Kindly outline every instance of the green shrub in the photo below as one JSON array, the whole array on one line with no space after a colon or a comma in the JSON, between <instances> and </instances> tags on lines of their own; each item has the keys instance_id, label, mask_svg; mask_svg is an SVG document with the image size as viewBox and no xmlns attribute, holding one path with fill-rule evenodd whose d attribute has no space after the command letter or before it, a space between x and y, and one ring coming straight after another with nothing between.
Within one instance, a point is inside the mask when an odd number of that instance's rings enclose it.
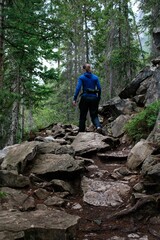
<instances>
[{"instance_id":1,"label":"green shrub","mask_svg":"<svg viewBox=\"0 0 160 240\"><path fill-rule=\"evenodd\" d=\"M149 134L152 130L155 124L160 107L160 101L157 101L149 105L143 110L130 120L125 126L125 130L129 137L131 137L134 141L138 142L141 138L145 139L147 138Z\"/></svg>"},{"instance_id":2,"label":"green shrub","mask_svg":"<svg viewBox=\"0 0 160 240\"><path fill-rule=\"evenodd\" d=\"M4 192L0 191L0 198L2 198L6 197L7 194Z\"/></svg>"}]
</instances>

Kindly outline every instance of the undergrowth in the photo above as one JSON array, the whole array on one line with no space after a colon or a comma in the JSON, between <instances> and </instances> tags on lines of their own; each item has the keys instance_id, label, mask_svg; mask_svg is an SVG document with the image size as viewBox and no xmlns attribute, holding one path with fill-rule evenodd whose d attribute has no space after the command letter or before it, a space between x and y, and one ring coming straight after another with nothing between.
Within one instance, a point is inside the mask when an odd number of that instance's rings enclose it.
<instances>
[{"instance_id":1,"label":"undergrowth","mask_svg":"<svg viewBox=\"0 0 160 240\"><path fill-rule=\"evenodd\" d=\"M1 191L0 192L0 198L2 198L6 197L7 194L5 192Z\"/></svg>"},{"instance_id":2,"label":"undergrowth","mask_svg":"<svg viewBox=\"0 0 160 240\"><path fill-rule=\"evenodd\" d=\"M149 134L152 130L155 124L159 110L160 110L160 101L157 101L149 105L143 110L131 119L124 127L127 134L130 138L137 142L142 138L145 139L147 138Z\"/></svg>"}]
</instances>

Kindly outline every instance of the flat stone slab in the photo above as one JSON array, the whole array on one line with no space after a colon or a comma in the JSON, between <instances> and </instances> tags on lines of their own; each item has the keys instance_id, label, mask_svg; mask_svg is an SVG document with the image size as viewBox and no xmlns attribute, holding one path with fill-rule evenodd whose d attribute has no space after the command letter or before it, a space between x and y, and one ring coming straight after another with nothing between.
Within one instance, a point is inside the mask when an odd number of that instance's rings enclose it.
<instances>
[{"instance_id":1,"label":"flat stone slab","mask_svg":"<svg viewBox=\"0 0 160 240\"><path fill-rule=\"evenodd\" d=\"M19 239L18 236L26 240L34 240L38 239L45 240L64 240L75 239L76 233L76 228L79 218L78 216L67 214L66 212L55 209L51 211L47 210L39 210L31 212L18 212L0 211L0 240L4 239L11 240L15 239Z\"/></svg>"},{"instance_id":2,"label":"flat stone slab","mask_svg":"<svg viewBox=\"0 0 160 240\"><path fill-rule=\"evenodd\" d=\"M105 161L106 159L106 161L109 160L127 160L128 154L129 156L129 151L114 151L116 152L104 153L99 153L97 154L101 159Z\"/></svg>"},{"instance_id":3,"label":"flat stone slab","mask_svg":"<svg viewBox=\"0 0 160 240\"><path fill-rule=\"evenodd\" d=\"M128 185L123 182L107 182L99 180L92 179L86 178L88 177L83 177L81 186L84 194L83 200L89 204L91 205L98 206L109 206L116 207L122 204L123 202L123 198L127 196L128 193L129 195L130 188Z\"/></svg>"},{"instance_id":4,"label":"flat stone slab","mask_svg":"<svg viewBox=\"0 0 160 240\"><path fill-rule=\"evenodd\" d=\"M74 155L74 151L72 147L69 145L61 145L60 143L56 142L42 142L38 144L38 152L41 154L45 154L49 153L56 154L69 154Z\"/></svg>"},{"instance_id":5,"label":"flat stone slab","mask_svg":"<svg viewBox=\"0 0 160 240\"><path fill-rule=\"evenodd\" d=\"M99 151L101 150L108 149L109 147L109 145L105 143L106 136L104 136L98 133L90 132L86 132L82 133L78 133L78 134L75 139L71 145L74 148L76 156L77 155L82 155L89 152Z\"/></svg>"},{"instance_id":6,"label":"flat stone slab","mask_svg":"<svg viewBox=\"0 0 160 240\"><path fill-rule=\"evenodd\" d=\"M40 175L51 173L72 173L83 170L84 168L84 161L82 160L75 160L71 155L67 154L55 155L57 154L42 154L38 156L35 161L34 164L33 168L31 170L32 173Z\"/></svg>"}]
</instances>

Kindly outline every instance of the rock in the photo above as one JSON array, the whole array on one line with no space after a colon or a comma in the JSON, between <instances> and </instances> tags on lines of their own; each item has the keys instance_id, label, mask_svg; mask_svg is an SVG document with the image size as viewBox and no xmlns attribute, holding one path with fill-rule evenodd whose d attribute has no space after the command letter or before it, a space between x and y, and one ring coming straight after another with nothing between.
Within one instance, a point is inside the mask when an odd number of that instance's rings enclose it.
<instances>
[{"instance_id":1,"label":"rock","mask_svg":"<svg viewBox=\"0 0 160 240\"><path fill-rule=\"evenodd\" d=\"M116 138L121 136L125 132L124 125L129 121L130 117L129 115L121 115L115 119L112 123L111 126L112 136Z\"/></svg>"},{"instance_id":2,"label":"rock","mask_svg":"<svg viewBox=\"0 0 160 240\"><path fill-rule=\"evenodd\" d=\"M37 196L35 197L39 197L37 198L43 200L46 199L49 195L50 193L44 189L40 188L38 190L37 188L34 192L34 194Z\"/></svg>"},{"instance_id":3,"label":"rock","mask_svg":"<svg viewBox=\"0 0 160 240\"><path fill-rule=\"evenodd\" d=\"M74 155L74 149L69 145L61 145L60 143L54 142L51 142L47 143L42 143L38 144L38 152L42 154L50 153L57 154L69 154Z\"/></svg>"},{"instance_id":4,"label":"rock","mask_svg":"<svg viewBox=\"0 0 160 240\"><path fill-rule=\"evenodd\" d=\"M154 43L157 49L160 50L160 27L155 28L153 29L153 33Z\"/></svg>"},{"instance_id":5,"label":"rock","mask_svg":"<svg viewBox=\"0 0 160 240\"><path fill-rule=\"evenodd\" d=\"M129 194L130 188L128 185L119 181L120 182L108 182L97 180L93 180L86 177L83 177L81 186L84 194L83 200L89 204L96 206L110 206L115 207L121 205L123 202L122 198L128 194Z\"/></svg>"},{"instance_id":6,"label":"rock","mask_svg":"<svg viewBox=\"0 0 160 240\"><path fill-rule=\"evenodd\" d=\"M48 178L53 179L55 175L60 174L62 177L65 173L68 177L70 176L76 172L82 172L84 169L84 161L82 160L75 160L71 155L67 154L58 155L54 154L42 154L37 157L31 170L31 174L32 173L39 175L48 175Z\"/></svg>"},{"instance_id":7,"label":"rock","mask_svg":"<svg viewBox=\"0 0 160 240\"><path fill-rule=\"evenodd\" d=\"M158 56L158 57L154 59L151 61L154 66L160 65L160 56ZM160 48L160 43L159 46Z\"/></svg>"},{"instance_id":8,"label":"rock","mask_svg":"<svg viewBox=\"0 0 160 240\"><path fill-rule=\"evenodd\" d=\"M141 82L142 82L146 79L152 76L153 72L149 66L147 66L142 70L141 70L137 76L132 80L130 84L123 89L119 95L119 97L123 99L130 98L134 97L135 96L137 91L140 86Z\"/></svg>"},{"instance_id":9,"label":"rock","mask_svg":"<svg viewBox=\"0 0 160 240\"><path fill-rule=\"evenodd\" d=\"M158 215L154 217L151 217L149 221L150 223L151 224L156 225L160 225L160 215Z\"/></svg>"},{"instance_id":10,"label":"rock","mask_svg":"<svg viewBox=\"0 0 160 240\"><path fill-rule=\"evenodd\" d=\"M72 209L78 210L82 209L82 207L79 203L75 203L74 205L73 203Z\"/></svg>"},{"instance_id":11,"label":"rock","mask_svg":"<svg viewBox=\"0 0 160 240\"><path fill-rule=\"evenodd\" d=\"M56 139L52 136L43 137L41 136L37 136L35 139L35 141L39 141L49 143L50 142L54 142L55 140Z\"/></svg>"},{"instance_id":12,"label":"rock","mask_svg":"<svg viewBox=\"0 0 160 240\"><path fill-rule=\"evenodd\" d=\"M10 149L9 150L4 158L3 162L1 165L2 170L5 170L12 171L18 174L21 173L23 173L26 167L28 161L29 161L33 160L37 152L37 143L33 141L34 142L25 142L17 146L17 145Z\"/></svg>"},{"instance_id":13,"label":"rock","mask_svg":"<svg viewBox=\"0 0 160 240\"><path fill-rule=\"evenodd\" d=\"M140 182L137 183L137 184L133 186L133 189L138 192L142 192L144 189L143 184Z\"/></svg>"},{"instance_id":14,"label":"rock","mask_svg":"<svg viewBox=\"0 0 160 240\"><path fill-rule=\"evenodd\" d=\"M99 114L104 117L104 122L106 118L107 120L112 119L113 122L118 116L120 116L122 114L130 114L135 111L136 106L135 102L134 102L130 99L122 99L119 97L115 97L108 101L102 106L101 106L99 110Z\"/></svg>"},{"instance_id":15,"label":"rock","mask_svg":"<svg viewBox=\"0 0 160 240\"><path fill-rule=\"evenodd\" d=\"M68 183L68 182L61 180L57 179L53 179L50 183L51 183L54 189L54 191L57 191L62 192L60 191L65 192L69 192L71 194L75 193L74 192L73 188L72 188L71 184Z\"/></svg>"},{"instance_id":16,"label":"rock","mask_svg":"<svg viewBox=\"0 0 160 240\"><path fill-rule=\"evenodd\" d=\"M151 155L147 157L143 163L142 168L142 172L141 172L143 176L147 177L148 176L154 180L159 182L160 172L160 155Z\"/></svg>"},{"instance_id":17,"label":"rock","mask_svg":"<svg viewBox=\"0 0 160 240\"><path fill-rule=\"evenodd\" d=\"M65 202L65 200L57 196L49 196L44 202L45 205L50 206L62 206Z\"/></svg>"},{"instance_id":18,"label":"rock","mask_svg":"<svg viewBox=\"0 0 160 240\"><path fill-rule=\"evenodd\" d=\"M61 138L65 136L65 130L61 124L57 124L55 125L54 125L52 129L52 133L54 138Z\"/></svg>"},{"instance_id":19,"label":"rock","mask_svg":"<svg viewBox=\"0 0 160 240\"><path fill-rule=\"evenodd\" d=\"M27 240L35 240L39 239L44 240L53 240L51 239L57 240L74 239L76 235L76 228L79 218L78 216L71 215L61 211L54 209L54 211L44 210L38 210L30 212L16 212L0 211L0 230L1 236L7 236L6 240L13 240L14 235L20 236Z\"/></svg>"},{"instance_id":20,"label":"rock","mask_svg":"<svg viewBox=\"0 0 160 240\"><path fill-rule=\"evenodd\" d=\"M6 194L5 198L7 201L7 203L2 203L3 208L8 209L19 209L24 211L34 209L35 207L35 202L33 197L29 194L23 193L22 191L5 187L1 188L2 189L0 190Z\"/></svg>"},{"instance_id":21,"label":"rock","mask_svg":"<svg viewBox=\"0 0 160 240\"><path fill-rule=\"evenodd\" d=\"M159 146L160 140L160 126L159 128L160 124L160 111L159 111L155 125L153 129L149 135L147 139L147 141L152 142L154 144L158 144Z\"/></svg>"},{"instance_id":22,"label":"rock","mask_svg":"<svg viewBox=\"0 0 160 240\"><path fill-rule=\"evenodd\" d=\"M137 143L131 150L128 156L127 162L127 166L129 169L136 170L137 167L140 166L147 157L149 155L153 152L154 148L152 147L150 143L143 139Z\"/></svg>"},{"instance_id":23,"label":"rock","mask_svg":"<svg viewBox=\"0 0 160 240\"><path fill-rule=\"evenodd\" d=\"M96 155L102 159L102 160L107 161L112 161L116 160L121 161L127 160L127 158L129 154L129 152L125 151L111 151L113 152L103 153L99 153Z\"/></svg>"},{"instance_id":24,"label":"rock","mask_svg":"<svg viewBox=\"0 0 160 240\"><path fill-rule=\"evenodd\" d=\"M101 134L96 133L92 132L88 132L84 133L79 133L71 145L74 148L76 156L77 155L82 155L86 153L96 152L104 150L110 147L109 146L109 145L104 142L104 141L106 137L101 135Z\"/></svg>"},{"instance_id":25,"label":"rock","mask_svg":"<svg viewBox=\"0 0 160 240\"><path fill-rule=\"evenodd\" d=\"M30 182L28 177L21 175L16 174L8 171L6 170L0 170L0 186L6 187L21 188L28 186L29 186Z\"/></svg>"},{"instance_id":26,"label":"rock","mask_svg":"<svg viewBox=\"0 0 160 240\"><path fill-rule=\"evenodd\" d=\"M152 78L150 79L148 79L148 83L147 90L145 96L145 106L146 106L158 100L159 98L160 100L160 72L158 68L153 72Z\"/></svg>"},{"instance_id":27,"label":"rock","mask_svg":"<svg viewBox=\"0 0 160 240\"><path fill-rule=\"evenodd\" d=\"M132 173L126 166L122 166L124 167L121 167L117 169L114 170L115 173L118 173L122 175L123 176L128 176L132 174Z\"/></svg>"}]
</instances>

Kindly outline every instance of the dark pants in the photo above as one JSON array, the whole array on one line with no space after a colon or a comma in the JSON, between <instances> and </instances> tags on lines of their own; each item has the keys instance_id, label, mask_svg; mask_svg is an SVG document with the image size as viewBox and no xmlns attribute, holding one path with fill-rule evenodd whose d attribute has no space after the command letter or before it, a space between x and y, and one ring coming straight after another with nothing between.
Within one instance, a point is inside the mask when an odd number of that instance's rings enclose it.
<instances>
[{"instance_id":1,"label":"dark pants","mask_svg":"<svg viewBox=\"0 0 160 240\"><path fill-rule=\"evenodd\" d=\"M89 111L92 123L97 129L97 127L101 127L98 117L98 107L99 101L97 97L95 96L90 96L86 95L88 96L81 96L81 99L79 105L80 112L79 127L79 132L84 132L85 130L85 124L88 111Z\"/></svg>"}]
</instances>

